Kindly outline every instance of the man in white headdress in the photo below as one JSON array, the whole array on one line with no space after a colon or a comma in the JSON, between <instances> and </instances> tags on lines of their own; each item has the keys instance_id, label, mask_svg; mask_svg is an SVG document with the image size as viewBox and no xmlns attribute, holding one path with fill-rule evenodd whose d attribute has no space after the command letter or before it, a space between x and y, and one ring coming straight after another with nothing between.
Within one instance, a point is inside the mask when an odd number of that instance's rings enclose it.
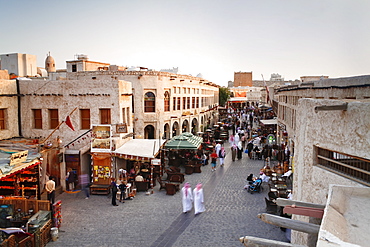
<instances>
[{"instance_id":1,"label":"man in white headdress","mask_svg":"<svg viewBox=\"0 0 370 247\"><path fill-rule=\"evenodd\" d=\"M187 181L184 185L184 187L182 189L182 197L183 213L187 213L188 212L192 209L193 197L192 190L190 185Z\"/></svg>"},{"instance_id":2,"label":"man in white headdress","mask_svg":"<svg viewBox=\"0 0 370 247\"><path fill-rule=\"evenodd\" d=\"M199 182L193 192L194 200L194 205L195 215L196 215L205 211L204 201L204 197L203 193L202 184L200 183Z\"/></svg>"}]
</instances>

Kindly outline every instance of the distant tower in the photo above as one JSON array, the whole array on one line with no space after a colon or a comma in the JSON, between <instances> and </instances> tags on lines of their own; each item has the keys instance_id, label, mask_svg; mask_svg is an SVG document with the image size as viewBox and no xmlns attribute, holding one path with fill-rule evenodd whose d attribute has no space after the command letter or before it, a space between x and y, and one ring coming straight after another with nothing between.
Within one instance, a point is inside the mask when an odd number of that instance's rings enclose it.
<instances>
[{"instance_id":1,"label":"distant tower","mask_svg":"<svg viewBox=\"0 0 370 247\"><path fill-rule=\"evenodd\" d=\"M243 86L252 86L252 72L234 72L234 87Z\"/></svg>"},{"instance_id":2,"label":"distant tower","mask_svg":"<svg viewBox=\"0 0 370 247\"><path fill-rule=\"evenodd\" d=\"M45 68L48 73L52 72L56 72L55 61L53 57L51 56L50 55L50 51L45 61Z\"/></svg>"}]
</instances>

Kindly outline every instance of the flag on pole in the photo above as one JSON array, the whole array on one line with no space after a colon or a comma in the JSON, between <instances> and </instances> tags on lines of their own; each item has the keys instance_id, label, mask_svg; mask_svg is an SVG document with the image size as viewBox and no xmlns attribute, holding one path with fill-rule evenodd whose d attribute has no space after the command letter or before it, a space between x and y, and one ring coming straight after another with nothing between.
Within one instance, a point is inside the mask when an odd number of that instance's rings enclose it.
<instances>
[{"instance_id":1,"label":"flag on pole","mask_svg":"<svg viewBox=\"0 0 370 247\"><path fill-rule=\"evenodd\" d=\"M65 121L66 125L74 131L75 131L74 127L73 126L69 115L68 115Z\"/></svg>"},{"instance_id":2,"label":"flag on pole","mask_svg":"<svg viewBox=\"0 0 370 247\"><path fill-rule=\"evenodd\" d=\"M267 103L271 102L270 101L269 92L269 90L265 82L263 75L261 73L261 75L263 79L264 85L266 90L267 96Z\"/></svg>"}]
</instances>

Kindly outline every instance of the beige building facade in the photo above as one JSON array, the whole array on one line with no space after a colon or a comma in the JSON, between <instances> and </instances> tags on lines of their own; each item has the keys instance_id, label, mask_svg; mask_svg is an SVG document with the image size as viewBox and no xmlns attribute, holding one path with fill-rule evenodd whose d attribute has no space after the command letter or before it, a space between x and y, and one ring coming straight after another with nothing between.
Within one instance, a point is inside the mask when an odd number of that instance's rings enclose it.
<instances>
[{"instance_id":1,"label":"beige building facade","mask_svg":"<svg viewBox=\"0 0 370 247\"><path fill-rule=\"evenodd\" d=\"M17 91L17 81L13 80L4 79L0 79L0 140L15 137L20 135L19 131L18 118L19 118L18 109L19 97ZM1 72L5 70L0 71Z\"/></svg>"},{"instance_id":2,"label":"beige building facade","mask_svg":"<svg viewBox=\"0 0 370 247\"><path fill-rule=\"evenodd\" d=\"M251 87L253 86L252 79L252 72L234 72L234 87L243 86L243 87L247 86Z\"/></svg>"},{"instance_id":3,"label":"beige building facade","mask_svg":"<svg viewBox=\"0 0 370 247\"><path fill-rule=\"evenodd\" d=\"M354 77L322 80L310 82L310 85L303 83L300 86L281 88L275 92L274 101L277 105L279 141L288 145L294 156L291 160L294 172L293 195L293 200L301 201L319 204L326 204L330 185L357 186L357 187L370 186L368 171L370 164L370 128L370 76L360 76ZM292 243L301 244L308 246L315 246L317 239L305 233L292 231ZM294 215L292 219L314 223L320 223L316 219L303 216Z\"/></svg>"},{"instance_id":4,"label":"beige building facade","mask_svg":"<svg viewBox=\"0 0 370 247\"><path fill-rule=\"evenodd\" d=\"M166 72L153 71L146 68L139 68L136 70L128 70L124 67L90 61L86 59L82 61L79 60L67 62L67 67L66 80L118 80L124 80L132 83L133 105L132 117L134 132L134 138L145 139L169 139L183 132L191 132L195 134L198 132L203 131L209 126L213 124L213 120L219 100L218 86L202 78L197 77ZM91 68L91 71L79 71L74 72L69 68L75 65L79 68ZM51 73L51 77L58 78L58 73ZM85 66L77 66L82 63Z\"/></svg>"},{"instance_id":5,"label":"beige building facade","mask_svg":"<svg viewBox=\"0 0 370 247\"><path fill-rule=\"evenodd\" d=\"M131 112L132 104L132 90L131 83L123 80L97 80L87 81L82 79L78 80L51 80L33 79L19 81L21 100L21 116L19 120L22 127L22 133L24 137L38 139L42 147L47 148L43 155L43 164L44 170L60 179L57 183L66 188L64 177L68 168L76 170L77 174L90 174L91 165L90 151L92 136L91 129L93 125L111 125L112 152L132 138L133 132L131 117L127 113ZM119 125L125 125L126 133L121 133L116 130ZM65 122L68 115L71 120L74 131Z\"/></svg>"},{"instance_id":6,"label":"beige building facade","mask_svg":"<svg viewBox=\"0 0 370 247\"><path fill-rule=\"evenodd\" d=\"M112 129L112 152L131 139L169 139L183 132L191 132L195 134L213 125L216 118L219 93L218 86L202 78L166 72L153 71L143 68L133 71L127 70L127 68L88 60L87 56L83 55L74 60L67 62L67 69L63 71L57 71L49 70L48 78L38 78L34 77L23 80L3 80L1 87L3 99L0 104L0 122L4 127L0 132L0 136L4 139L19 136L36 139L41 143L43 148L49 147L49 151L44 153L44 162L45 171L51 171L48 175L55 175L60 179L60 183L64 188L66 168L70 167L82 173L88 173L91 162L90 154L91 126L96 125L110 125ZM69 115L75 131L71 130L64 122ZM46 62L52 63L54 59L48 55ZM117 131L123 126L124 133Z\"/></svg>"}]
</instances>

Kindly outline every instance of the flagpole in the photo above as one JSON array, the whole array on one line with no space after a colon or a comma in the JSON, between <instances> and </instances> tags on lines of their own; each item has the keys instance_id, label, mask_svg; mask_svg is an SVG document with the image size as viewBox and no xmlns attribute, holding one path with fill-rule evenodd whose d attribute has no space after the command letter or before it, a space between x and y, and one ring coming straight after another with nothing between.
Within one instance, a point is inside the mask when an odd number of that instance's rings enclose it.
<instances>
[{"instance_id":1,"label":"flagpole","mask_svg":"<svg viewBox=\"0 0 370 247\"><path fill-rule=\"evenodd\" d=\"M263 80L267 95L267 104L269 104L270 99L269 92L268 88L264 79L263 74L261 74Z\"/></svg>"},{"instance_id":2,"label":"flagpole","mask_svg":"<svg viewBox=\"0 0 370 247\"><path fill-rule=\"evenodd\" d=\"M45 139L39 144L42 144L46 142L46 140L48 140L55 132L55 131L59 129L59 127L66 121L62 120L64 121L61 121L55 129L48 135L46 139ZM72 115L73 114L76 109L77 111L77 107L75 107L68 116Z\"/></svg>"}]
</instances>

